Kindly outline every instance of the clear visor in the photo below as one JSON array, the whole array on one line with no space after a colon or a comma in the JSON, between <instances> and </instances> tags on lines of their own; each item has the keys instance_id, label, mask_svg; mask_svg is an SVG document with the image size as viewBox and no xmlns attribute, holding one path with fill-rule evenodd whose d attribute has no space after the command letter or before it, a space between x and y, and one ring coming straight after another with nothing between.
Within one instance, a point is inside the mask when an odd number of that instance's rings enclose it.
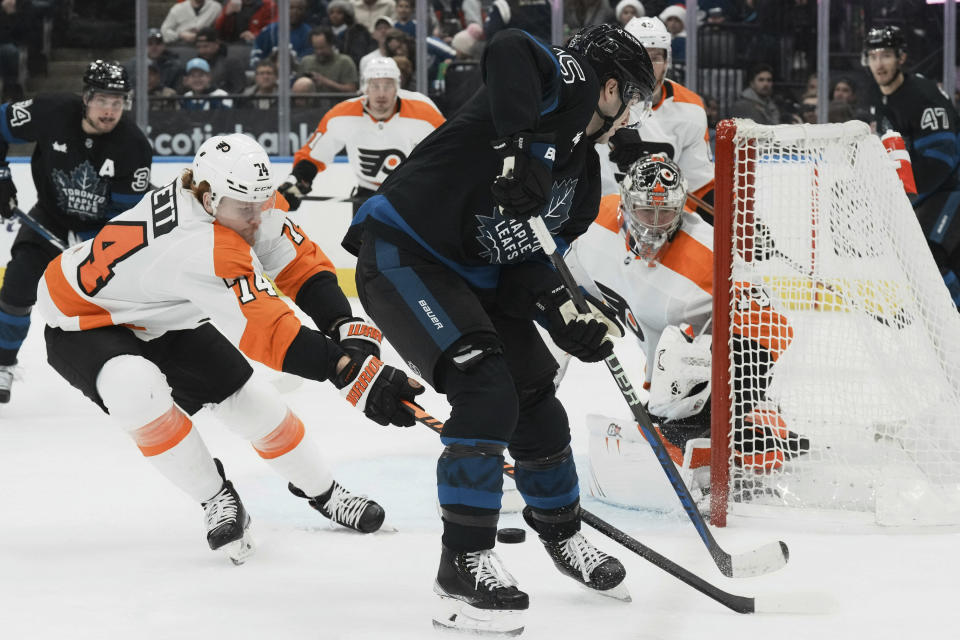
<instances>
[{"instance_id":1,"label":"clear visor","mask_svg":"<svg viewBox=\"0 0 960 640\"><path fill-rule=\"evenodd\" d=\"M630 248L638 257L650 261L656 260L669 240L672 233L679 227L681 212L681 207L671 206L651 206L641 205L624 210L623 204L621 208L624 216L626 230L628 234Z\"/></svg>"},{"instance_id":2,"label":"clear visor","mask_svg":"<svg viewBox=\"0 0 960 640\"><path fill-rule=\"evenodd\" d=\"M88 106L100 110L112 111L129 110L131 107L131 101L129 93L122 93L106 92L99 90L93 90L88 93L87 102Z\"/></svg>"},{"instance_id":3,"label":"clear visor","mask_svg":"<svg viewBox=\"0 0 960 640\"><path fill-rule=\"evenodd\" d=\"M621 93L621 101L630 110L631 116L628 128L639 128L652 112L652 101L651 96L644 91L636 84L630 81L624 81Z\"/></svg>"},{"instance_id":4,"label":"clear visor","mask_svg":"<svg viewBox=\"0 0 960 640\"><path fill-rule=\"evenodd\" d=\"M226 196L222 197L217 206L215 217L222 223L232 228L236 226L242 227L259 222L263 213L274 208L276 200L276 192L272 192L267 200L259 202L252 202L242 201Z\"/></svg>"}]
</instances>

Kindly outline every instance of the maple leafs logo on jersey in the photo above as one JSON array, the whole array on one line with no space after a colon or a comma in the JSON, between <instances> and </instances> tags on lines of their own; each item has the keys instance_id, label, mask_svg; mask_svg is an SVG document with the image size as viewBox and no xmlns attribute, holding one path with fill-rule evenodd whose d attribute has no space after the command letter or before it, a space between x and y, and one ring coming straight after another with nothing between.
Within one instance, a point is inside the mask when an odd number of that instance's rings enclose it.
<instances>
[{"instance_id":1,"label":"maple leafs logo on jersey","mask_svg":"<svg viewBox=\"0 0 960 640\"><path fill-rule=\"evenodd\" d=\"M362 174L374 180L383 172L384 178L391 173L398 167L400 163L406 159L406 155L401 151L397 149L368 149L358 148L360 166Z\"/></svg>"},{"instance_id":2,"label":"maple leafs logo on jersey","mask_svg":"<svg viewBox=\"0 0 960 640\"><path fill-rule=\"evenodd\" d=\"M105 217L103 209L107 199L108 183L100 179L96 171L89 161L85 161L70 171L54 169L52 173L53 182L57 195L57 204L62 211L68 214L84 220L101 220Z\"/></svg>"},{"instance_id":3,"label":"maple leafs logo on jersey","mask_svg":"<svg viewBox=\"0 0 960 640\"><path fill-rule=\"evenodd\" d=\"M528 222L505 217L496 205L491 216L476 215L478 226L476 239L484 249L480 254L492 264L507 264L522 261L526 256L541 248ZM569 218L569 211L579 178L569 178L554 183L550 201L542 217L548 229L552 232L562 227Z\"/></svg>"}]
</instances>

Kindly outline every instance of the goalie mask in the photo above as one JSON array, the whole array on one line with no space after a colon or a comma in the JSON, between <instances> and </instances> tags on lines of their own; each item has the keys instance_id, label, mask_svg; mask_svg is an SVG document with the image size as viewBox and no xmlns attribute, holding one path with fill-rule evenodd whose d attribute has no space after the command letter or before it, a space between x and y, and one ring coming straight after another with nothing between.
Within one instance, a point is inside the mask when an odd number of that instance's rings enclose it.
<instances>
[{"instance_id":1,"label":"goalie mask","mask_svg":"<svg viewBox=\"0 0 960 640\"><path fill-rule=\"evenodd\" d=\"M662 155L652 155L640 159L631 166L620 185L621 200L620 204L621 224L626 233L630 250L639 258L649 261L657 260L664 248L673 238L681 226L683 209L687 195L687 186L679 168L673 161Z\"/></svg>"}]
</instances>

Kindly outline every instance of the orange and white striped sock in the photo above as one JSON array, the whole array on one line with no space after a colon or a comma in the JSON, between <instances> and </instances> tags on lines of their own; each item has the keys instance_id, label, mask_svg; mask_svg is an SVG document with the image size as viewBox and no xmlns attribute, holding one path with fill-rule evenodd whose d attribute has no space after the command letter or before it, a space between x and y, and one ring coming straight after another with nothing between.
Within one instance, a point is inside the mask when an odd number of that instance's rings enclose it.
<instances>
[{"instance_id":1,"label":"orange and white striped sock","mask_svg":"<svg viewBox=\"0 0 960 640\"><path fill-rule=\"evenodd\" d=\"M306 433L303 423L293 412L288 409L285 416L279 425L263 437L251 442L257 452L276 472L310 496L320 495L330 488L333 478L313 440Z\"/></svg>"},{"instance_id":2,"label":"orange and white striped sock","mask_svg":"<svg viewBox=\"0 0 960 640\"><path fill-rule=\"evenodd\" d=\"M192 422L175 404L170 409L156 419L141 427L131 431L131 435L143 454L159 472L171 482L198 502L206 501L220 490L223 481L217 471L211 455L199 434L193 427Z\"/></svg>"}]
</instances>

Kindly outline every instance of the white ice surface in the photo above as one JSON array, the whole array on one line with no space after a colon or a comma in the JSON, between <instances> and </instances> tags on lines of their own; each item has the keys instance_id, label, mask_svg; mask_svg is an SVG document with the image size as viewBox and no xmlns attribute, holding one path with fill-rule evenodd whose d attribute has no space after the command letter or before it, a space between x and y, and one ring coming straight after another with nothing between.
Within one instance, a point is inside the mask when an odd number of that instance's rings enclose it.
<instances>
[{"instance_id":1,"label":"white ice surface","mask_svg":"<svg viewBox=\"0 0 960 640\"><path fill-rule=\"evenodd\" d=\"M237 567L205 545L201 508L166 482L139 453L132 441L46 364L40 324L34 324L21 356L23 378L15 384L12 403L0 407L0 639L281 639L433 638L430 620L435 599L431 587L439 555L440 525L435 506L435 460L441 449L437 437L423 426L401 429L376 426L343 402L329 385L308 382L284 396L324 449L337 478L353 491L368 493L386 507L388 521L400 531L365 536L329 527L327 521L293 496L247 444L203 411L194 420L212 452L222 460L252 516L258 551L246 565ZM955 638L960 620L960 535L957 528L907 532L872 528L737 518L714 534L729 552L742 552L780 538L789 544L792 558L784 570L759 578L736 580L722 578L685 516L613 509L586 496L584 506L710 582L732 593L760 597L811 592L828 602L818 614L738 616L586 526L587 537L625 562L633 603L625 604L588 593L556 571L532 534L524 544L497 546L506 564L532 598L524 638L665 639ZM626 417L630 415L603 365L572 364L560 394L570 415L579 464L586 451L585 415L591 412ZM441 398L428 392L423 405L443 419L448 409ZM515 513L501 518L501 526L523 526ZM388 348L386 360L399 362Z\"/></svg>"}]
</instances>

